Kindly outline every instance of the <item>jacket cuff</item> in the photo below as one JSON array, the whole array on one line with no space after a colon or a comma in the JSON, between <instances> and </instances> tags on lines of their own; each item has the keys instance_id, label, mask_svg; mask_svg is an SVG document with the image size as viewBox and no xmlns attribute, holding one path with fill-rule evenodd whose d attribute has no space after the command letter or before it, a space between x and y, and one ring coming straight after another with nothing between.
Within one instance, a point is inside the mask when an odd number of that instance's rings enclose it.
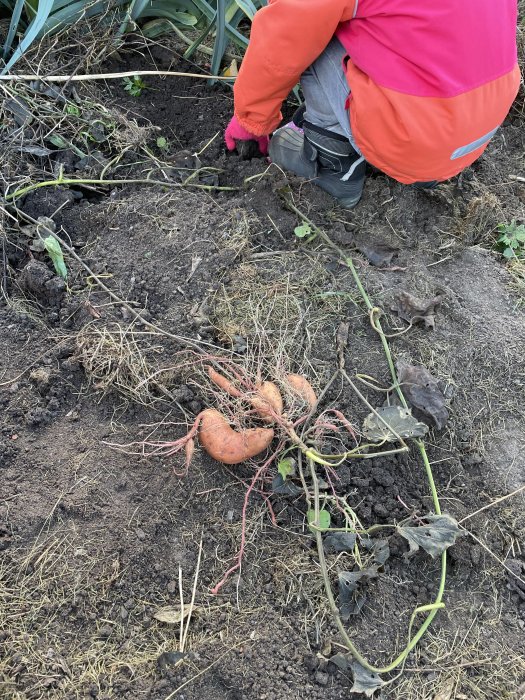
<instances>
[{"instance_id":1,"label":"jacket cuff","mask_svg":"<svg viewBox=\"0 0 525 700\"><path fill-rule=\"evenodd\" d=\"M244 117L239 116L236 112L235 116L240 125L249 132L255 136L266 136L271 134L278 126L282 120L282 116L280 113L278 120L273 120L261 123L262 122L256 122Z\"/></svg>"}]
</instances>

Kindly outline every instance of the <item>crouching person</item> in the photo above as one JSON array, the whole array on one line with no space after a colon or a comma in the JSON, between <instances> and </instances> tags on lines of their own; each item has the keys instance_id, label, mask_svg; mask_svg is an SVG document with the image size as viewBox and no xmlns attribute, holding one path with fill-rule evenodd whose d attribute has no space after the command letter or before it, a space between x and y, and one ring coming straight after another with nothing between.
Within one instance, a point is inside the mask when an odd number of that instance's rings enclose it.
<instances>
[{"instance_id":1,"label":"crouching person","mask_svg":"<svg viewBox=\"0 0 525 700\"><path fill-rule=\"evenodd\" d=\"M232 151L237 140L256 140L262 153L268 152L273 163L314 182L349 209L357 205L362 194L367 162L403 184L431 187L458 174L481 155L507 115L520 86L516 44L517 0L299 0L272 0L254 16L250 43L234 86L234 115L224 134L227 146ZM305 102L291 122L280 128L282 103L300 80Z\"/></svg>"}]
</instances>

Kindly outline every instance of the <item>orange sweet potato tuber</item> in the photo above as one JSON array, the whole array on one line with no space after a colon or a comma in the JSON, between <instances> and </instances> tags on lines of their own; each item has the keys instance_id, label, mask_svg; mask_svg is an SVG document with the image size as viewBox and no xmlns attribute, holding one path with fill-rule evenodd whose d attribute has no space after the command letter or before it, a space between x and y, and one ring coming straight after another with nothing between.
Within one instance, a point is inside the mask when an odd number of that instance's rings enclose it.
<instances>
[{"instance_id":1,"label":"orange sweet potato tuber","mask_svg":"<svg viewBox=\"0 0 525 700\"><path fill-rule=\"evenodd\" d=\"M206 452L213 458L220 462L227 464L238 464L257 455L268 448L274 436L274 431L270 428L255 428L236 431L229 425L225 417L215 409L207 409L202 412L199 430L199 441Z\"/></svg>"},{"instance_id":2,"label":"orange sweet potato tuber","mask_svg":"<svg viewBox=\"0 0 525 700\"><path fill-rule=\"evenodd\" d=\"M250 400L253 407L257 412L263 421L270 423L274 421L272 413L281 416L283 408L283 400L280 392L278 388L273 382L266 381L257 386L257 395L253 396Z\"/></svg>"},{"instance_id":3,"label":"orange sweet potato tuber","mask_svg":"<svg viewBox=\"0 0 525 700\"><path fill-rule=\"evenodd\" d=\"M309 404L312 409L317 404L317 397L311 385L306 378L301 375L295 374L290 374L286 376L286 381L295 393Z\"/></svg>"},{"instance_id":4,"label":"orange sweet potato tuber","mask_svg":"<svg viewBox=\"0 0 525 700\"><path fill-rule=\"evenodd\" d=\"M242 392L235 387L229 380L218 372L212 367L208 365L207 369L208 375L213 382L231 396L238 398L242 395Z\"/></svg>"}]
</instances>

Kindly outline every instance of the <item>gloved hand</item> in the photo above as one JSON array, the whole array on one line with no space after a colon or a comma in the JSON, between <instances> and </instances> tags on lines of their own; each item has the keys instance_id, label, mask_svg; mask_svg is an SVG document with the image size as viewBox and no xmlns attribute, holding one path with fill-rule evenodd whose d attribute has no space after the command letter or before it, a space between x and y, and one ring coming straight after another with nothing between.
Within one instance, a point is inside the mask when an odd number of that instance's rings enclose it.
<instances>
[{"instance_id":1,"label":"gloved hand","mask_svg":"<svg viewBox=\"0 0 525 700\"><path fill-rule=\"evenodd\" d=\"M225 131L224 137L227 148L230 152L236 149L236 141L253 141L257 142L260 153L264 155L268 155L269 137L267 136L257 136L251 133L241 126L236 117L234 116L228 125Z\"/></svg>"}]
</instances>

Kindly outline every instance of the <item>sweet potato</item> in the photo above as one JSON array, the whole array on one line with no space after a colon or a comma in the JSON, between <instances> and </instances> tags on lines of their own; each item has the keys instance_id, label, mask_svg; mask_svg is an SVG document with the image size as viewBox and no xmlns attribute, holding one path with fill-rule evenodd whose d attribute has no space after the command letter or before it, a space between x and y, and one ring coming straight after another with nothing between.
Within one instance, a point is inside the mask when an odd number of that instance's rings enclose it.
<instances>
[{"instance_id":1,"label":"sweet potato","mask_svg":"<svg viewBox=\"0 0 525 700\"><path fill-rule=\"evenodd\" d=\"M208 375L213 382L231 396L238 398L242 395L242 392L235 387L229 380L218 372L212 367L208 365L207 369Z\"/></svg>"},{"instance_id":2,"label":"sweet potato","mask_svg":"<svg viewBox=\"0 0 525 700\"><path fill-rule=\"evenodd\" d=\"M290 374L286 376L286 382L298 396L307 402L310 406L312 408L317 404L317 397L311 385L305 377L297 374Z\"/></svg>"},{"instance_id":3,"label":"sweet potato","mask_svg":"<svg viewBox=\"0 0 525 700\"><path fill-rule=\"evenodd\" d=\"M214 409L207 409L202 412L199 430L199 440L202 446L210 456L220 462L231 465L240 463L255 456L268 448L274 436L273 428L256 428L237 431L231 428L226 419L220 412Z\"/></svg>"},{"instance_id":4,"label":"sweet potato","mask_svg":"<svg viewBox=\"0 0 525 700\"><path fill-rule=\"evenodd\" d=\"M274 421L273 413L281 416L283 408L283 400L280 392L278 388L273 382L266 381L257 386L257 395L253 396L250 400L253 407L264 422L270 423Z\"/></svg>"}]
</instances>

